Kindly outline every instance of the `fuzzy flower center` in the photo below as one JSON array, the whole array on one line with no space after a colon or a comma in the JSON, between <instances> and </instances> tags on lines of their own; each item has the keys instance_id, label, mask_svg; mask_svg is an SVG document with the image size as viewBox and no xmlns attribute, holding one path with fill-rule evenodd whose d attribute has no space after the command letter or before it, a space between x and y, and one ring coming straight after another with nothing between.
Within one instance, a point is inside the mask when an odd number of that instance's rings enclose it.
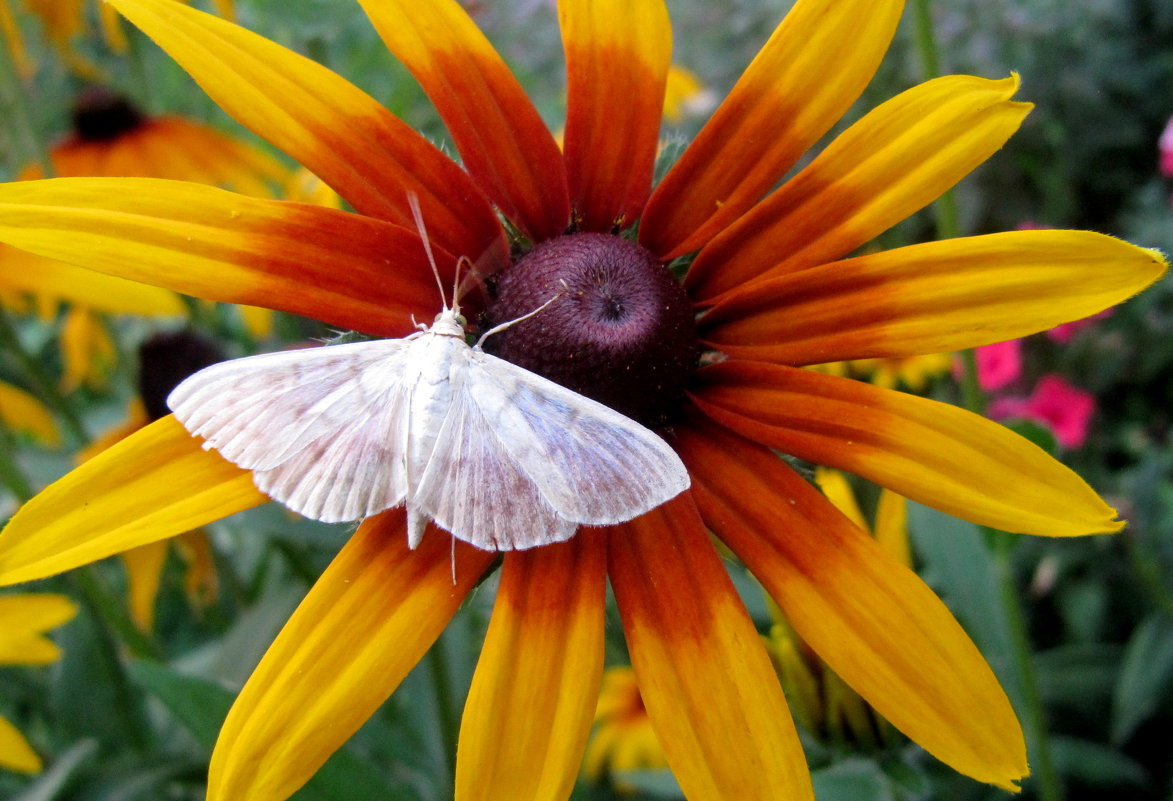
<instances>
[{"instance_id":1,"label":"fuzzy flower center","mask_svg":"<svg viewBox=\"0 0 1173 801\"><path fill-rule=\"evenodd\" d=\"M157 333L139 346L139 373L138 390L149 420L155 421L171 413L166 403L167 397L175 387L195 372L225 359L225 355L218 345L207 339L189 331Z\"/></svg>"},{"instance_id":2,"label":"fuzzy flower center","mask_svg":"<svg viewBox=\"0 0 1173 801\"><path fill-rule=\"evenodd\" d=\"M71 112L72 121L74 130L80 139L90 142L103 142L113 140L140 127L145 121L143 115L123 96L103 87L90 87L76 99Z\"/></svg>"},{"instance_id":3,"label":"fuzzy flower center","mask_svg":"<svg viewBox=\"0 0 1173 801\"><path fill-rule=\"evenodd\" d=\"M487 339L484 348L496 355L601 402L652 428L670 422L700 355L692 306L678 281L647 250L623 238L609 234L579 233L544 241L498 277L486 314L488 326L520 318L556 297L543 311Z\"/></svg>"}]
</instances>

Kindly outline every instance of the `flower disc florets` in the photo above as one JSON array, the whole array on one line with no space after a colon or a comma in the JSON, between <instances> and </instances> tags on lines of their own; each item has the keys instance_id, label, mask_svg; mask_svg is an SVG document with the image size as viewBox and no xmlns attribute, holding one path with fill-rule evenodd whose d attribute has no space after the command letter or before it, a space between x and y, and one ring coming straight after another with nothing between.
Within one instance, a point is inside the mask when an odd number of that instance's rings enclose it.
<instances>
[{"instance_id":1,"label":"flower disc florets","mask_svg":"<svg viewBox=\"0 0 1173 801\"><path fill-rule=\"evenodd\" d=\"M487 339L486 350L609 406L652 428L670 421L700 354L692 307L680 284L647 250L619 236L579 232L543 242L498 277L486 315L488 326L520 318L555 297L543 311Z\"/></svg>"},{"instance_id":2,"label":"flower disc florets","mask_svg":"<svg viewBox=\"0 0 1173 801\"><path fill-rule=\"evenodd\" d=\"M83 92L74 103L71 114L74 131L82 140L90 142L110 141L138 128L146 121L143 116L124 96L103 87L91 87Z\"/></svg>"}]
</instances>

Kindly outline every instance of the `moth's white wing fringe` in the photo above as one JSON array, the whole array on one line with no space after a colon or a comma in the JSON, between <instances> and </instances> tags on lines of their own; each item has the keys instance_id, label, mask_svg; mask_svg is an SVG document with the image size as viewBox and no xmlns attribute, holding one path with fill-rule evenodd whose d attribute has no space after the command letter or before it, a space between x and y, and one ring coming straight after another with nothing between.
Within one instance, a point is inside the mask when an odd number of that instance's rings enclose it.
<instances>
[{"instance_id":1,"label":"moth's white wing fringe","mask_svg":"<svg viewBox=\"0 0 1173 801\"><path fill-rule=\"evenodd\" d=\"M404 340L383 340L262 355L220 363L200 371L179 385L168 398L168 404L190 433L206 438L205 445L241 467L255 471L254 478L259 489L303 515L328 522L355 520L401 503L407 491L403 465L408 417L405 400L410 389L401 379L407 347Z\"/></svg>"},{"instance_id":2,"label":"moth's white wing fringe","mask_svg":"<svg viewBox=\"0 0 1173 801\"><path fill-rule=\"evenodd\" d=\"M604 525L622 522L649 511L687 489L690 483L686 468L668 444L653 432L608 407L503 360L471 350L462 390L453 393L453 405L427 470L414 496L413 502L445 528L478 547L503 550L527 548L570 538L579 524Z\"/></svg>"}]
</instances>

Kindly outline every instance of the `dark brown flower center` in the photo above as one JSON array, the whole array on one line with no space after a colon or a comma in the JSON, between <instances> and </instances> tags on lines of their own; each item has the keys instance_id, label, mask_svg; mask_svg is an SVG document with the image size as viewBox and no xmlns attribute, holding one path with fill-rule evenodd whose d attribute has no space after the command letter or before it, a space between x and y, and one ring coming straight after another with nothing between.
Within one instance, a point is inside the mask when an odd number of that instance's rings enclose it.
<instances>
[{"instance_id":1,"label":"dark brown flower center","mask_svg":"<svg viewBox=\"0 0 1173 801\"><path fill-rule=\"evenodd\" d=\"M125 97L104 87L89 87L77 98L71 112L74 131L82 140L94 142L110 141L138 128L145 122L145 118Z\"/></svg>"},{"instance_id":2,"label":"dark brown flower center","mask_svg":"<svg viewBox=\"0 0 1173 801\"><path fill-rule=\"evenodd\" d=\"M539 313L487 339L485 349L505 359L603 403L648 426L657 427L670 421L684 394L685 383L696 366L700 351L695 329L693 308L678 281L647 250L619 236L582 232L543 242L498 277L486 314L488 326L520 318L556 296L555 300Z\"/></svg>"},{"instance_id":3,"label":"dark brown flower center","mask_svg":"<svg viewBox=\"0 0 1173 801\"><path fill-rule=\"evenodd\" d=\"M167 333L158 333L141 344L139 350L139 375L138 390L149 419L153 422L171 413L166 404L166 398L177 385L195 372L225 359L225 355L216 343L189 331L179 331Z\"/></svg>"}]
</instances>

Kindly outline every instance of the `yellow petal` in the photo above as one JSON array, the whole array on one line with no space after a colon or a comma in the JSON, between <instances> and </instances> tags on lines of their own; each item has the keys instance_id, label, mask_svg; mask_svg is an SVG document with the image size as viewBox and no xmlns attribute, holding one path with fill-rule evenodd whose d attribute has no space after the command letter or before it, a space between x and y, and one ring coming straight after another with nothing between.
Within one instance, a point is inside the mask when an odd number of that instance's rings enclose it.
<instances>
[{"instance_id":1,"label":"yellow petal","mask_svg":"<svg viewBox=\"0 0 1173 801\"><path fill-rule=\"evenodd\" d=\"M6 246L0 246L0 286L18 291L47 296L84 305L95 310L117 314L154 315L183 315L185 310L181 300L172 292L132 281L105 275Z\"/></svg>"},{"instance_id":2,"label":"yellow petal","mask_svg":"<svg viewBox=\"0 0 1173 801\"><path fill-rule=\"evenodd\" d=\"M875 71L892 38L904 6L903 0L798 0L698 136L653 192L640 228L640 241L663 260L697 249L745 212L787 172L800 156L823 135L857 98Z\"/></svg>"},{"instance_id":3,"label":"yellow petal","mask_svg":"<svg viewBox=\"0 0 1173 801\"><path fill-rule=\"evenodd\" d=\"M404 511L396 509L366 520L316 583L269 648L232 707L219 736L209 770L207 801L283 801L300 787L379 707L437 638L463 600L497 556L457 542L453 551L450 535L432 527L416 550L408 550Z\"/></svg>"},{"instance_id":4,"label":"yellow petal","mask_svg":"<svg viewBox=\"0 0 1173 801\"><path fill-rule=\"evenodd\" d=\"M868 531L869 527L856 500L854 493L847 479L841 472L818 466L815 473L815 482L832 504L863 530Z\"/></svg>"},{"instance_id":5,"label":"yellow petal","mask_svg":"<svg viewBox=\"0 0 1173 801\"><path fill-rule=\"evenodd\" d=\"M901 357L963 349L1016 338L1097 313L1132 296L1157 280L1168 268L1162 255L1105 235L1084 231L1028 230L925 243L823 265L776 278L755 281L729 293L701 320L702 337L715 348L735 357L799 365L873 357Z\"/></svg>"},{"instance_id":6,"label":"yellow petal","mask_svg":"<svg viewBox=\"0 0 1173 801\"><path fill-rule=\"evenodd\" d=\"M155 604L168 551L167 542L157 541L124 551L121 555L127 572L129 602L131 617L141 630L149 631L153 628Z\"/></svg>"},{"instance_id":7,"label":"yellow petal","mask_svg":"<svg viewBox=\"0 0 1173 801\"><path fill-rule=\"evenodd\" d=\"M783 366L731 361L701 370L704 385L692 398L707 415L751 440L813 462L860 475L895 492L958 517L1011 532L1051 536L1071 536L1118 531L1123 525L1112 510L1079 476L1025 438L986 418L944 403L872 386L862 382Z\"/></svg>"},{"instance_id":8,"label":"yellow petal","mask_svg":"<svg viewBox=\"0 0 1173 801\"><path fill-rule=\"evenodd\" d=\"M61 435L51 414L35 397L13 386L0 382L0 423L13 430L28 432L45 444L52 447L60 445Z\"/></svg>"},{"instance_id":9,"label":"yellow petal","mask_svg":"<svg viewBox=\"0 0 1173 801\"><path fill-rule=\"evenodd\" d=\"M1025 741L1009 701L983 657L945 606L911 570L884 554L877 542L853 524L769 450L709 424L681 431L677 443L693 477L696 500L706 523L730 547L764 585L804 641L883 716L935 756L966 775L1010 789L1027 773Z\"/></svg>"},{"instance_id":10,"label":"yellow petal","mask_svg":"<svg viewBox=\"0 0 1173 801\"><path fill-rule=\"evenodd\" d=\"M689 801L765 801L814 799L809 775L797 735L770 660L698 516L688 493L610 532L609 573L643 700L673 772Z\"/></svg>"},{"instance_id":11,"label":"yellow petal","mask_svg":"<svg viewBox=\"0 0 1173 801\"><path fill-rule=\"evenodd\" d=\"M533 801L568 798L577 778L591 724L603 666L605 586L605 536L598 530L584 530L568 542L505 555L496 603L464 711L459 740L456 775L456 801Z\"/></svg>"},{"instance_id":12,"label":"yellow petal","mask_svg":"<svg viewBox=\"0 0 1173 801\"><path fill-rule=\"evenodd\" d=\"M696 257L685 280L693 296L705 300L760 276L784 274L840 258L927 205L992 155L1016 131L1032 105L1009 100L1018 88L1018 77L995 81L969 76L945 76L908 90L876 108L838 137L805 169L715 238Z\"/></svg>"},{"instance_id":13,"label":"yellow petal","mask_svg":"<svg viewBox=\"0 0 1173 801\"><path fill-rule=\"evenodd\" d=\"M23 736L8 720L0 715L0 768L27 773L38 773L42 768L42 761Z\"/></svg>"},{"instance_id":14,"label":"yellow petal","mask_svg":"<svg viewBox=\"0 0 1173 801\"><path fill-rule=\"evenodd\" d=\"M78 607L72 600L63 595L44 593L22 593L0 595L0 637L15 633L28 634L45 632L71 620L77 613Z\"/></svg>"},{"instance_id":15,"label":"yellow petal","mask_svg":"<svg viewBox=\"0 0 1173 801\"><path fill-rule=\"evenodd\" d=\"M253 484L252 475L202 447L171 415L146 427L95 456L41 492L21 508L0 534L0 585L13 584L49 576L137 546L170 537L269 500Z\"/></svg>"}]
</instances>

